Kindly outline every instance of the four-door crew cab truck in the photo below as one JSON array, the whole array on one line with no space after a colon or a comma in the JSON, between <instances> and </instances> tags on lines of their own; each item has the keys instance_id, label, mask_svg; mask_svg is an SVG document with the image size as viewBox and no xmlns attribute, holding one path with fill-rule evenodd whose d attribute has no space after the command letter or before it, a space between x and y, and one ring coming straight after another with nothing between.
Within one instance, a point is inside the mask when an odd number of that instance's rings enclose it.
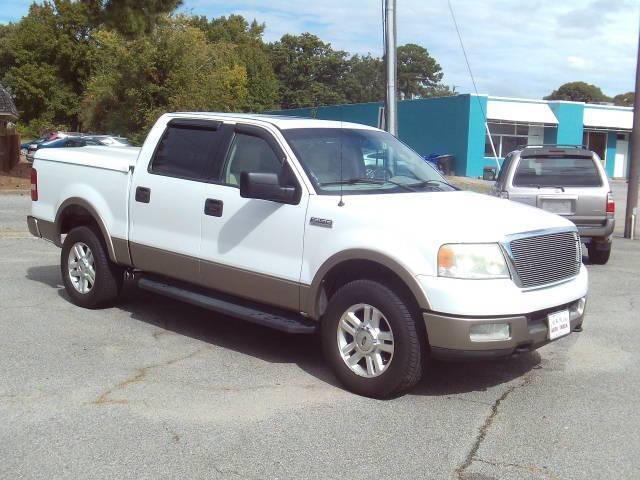
<instances>
[{"instance_id":1,"label":"four-door crew cab truck","mask_svg":"<svg viewBox=\"0 0 640 480\"><path fill-rule=\"evenodd\" d=\"M153 127L141 149L89 147L37 151L32 176L32 214L27 218L31 233L61 246L61 274L68 295L76 305L92 309L116 301L125 275L137 279L139 287L232 316L292 333L312 333L319 330L326 358L338 378L352 391L375 398L396 395L418 383L427 357L474 359L500 357L531 350L582 327L588 284L577 227L564 218L539 209L457 189L413 151L387 132L357 124L274 116L204 113L164 114Z\"/></svg>"}]
</instances>

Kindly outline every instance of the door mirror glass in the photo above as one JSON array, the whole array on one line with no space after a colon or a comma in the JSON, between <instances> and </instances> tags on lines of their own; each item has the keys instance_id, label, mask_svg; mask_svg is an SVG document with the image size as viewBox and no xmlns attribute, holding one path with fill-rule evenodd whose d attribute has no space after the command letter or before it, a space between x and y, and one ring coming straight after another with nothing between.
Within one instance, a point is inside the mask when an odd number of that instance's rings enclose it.
<instances>
[{"instance_id":1,"label":"door mirror glass","mask_svg":"<svg viewBox=\"0 0 640 480\"><path fill-rule=\"evenodd\" d=\"M259 199L288 204L297 204L299 201L299 195L295 186L282 186L278 175L274 173L269 173L247 172L243 171L240 175L240 196L244 198Z\"/></svg>"}]
</instances>

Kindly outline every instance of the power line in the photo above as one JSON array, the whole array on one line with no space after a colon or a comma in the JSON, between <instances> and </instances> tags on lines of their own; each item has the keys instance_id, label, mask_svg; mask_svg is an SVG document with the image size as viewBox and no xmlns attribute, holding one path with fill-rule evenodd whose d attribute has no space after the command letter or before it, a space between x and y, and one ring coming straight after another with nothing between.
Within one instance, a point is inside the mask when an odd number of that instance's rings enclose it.
<instances>
[{"instance_id":1,"label":"power line","mask_svg":"<svg viewBox=\"0 0 640 480\"><path fill-rule=\"evenodd\" d=\"M455 28L467 67L474 89L478 103L482 113L487 133L498 169L500 169L500 165L498 161L498 158L490 131L488 127L487 116L481 101L480 102L479 94L475 80L461 34L458 25L452 5L450 0L448 0L447 3Z\"/></svg>"}]
</instances>

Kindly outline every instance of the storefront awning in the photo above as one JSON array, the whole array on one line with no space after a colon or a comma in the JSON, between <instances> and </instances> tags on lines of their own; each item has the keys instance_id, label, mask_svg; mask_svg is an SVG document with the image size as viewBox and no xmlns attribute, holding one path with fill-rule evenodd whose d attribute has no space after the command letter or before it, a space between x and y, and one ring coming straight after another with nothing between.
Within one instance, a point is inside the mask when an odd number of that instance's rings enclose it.
<instances>
[{"instance_id":1,"label":"storefront awning","mask_svg":"<svg viewBox=\"0 0 640 480\"><path fill-rule=\"evenodd\" d=\"M487 117L489 121L496 121L513 122L521 124L550 125L557 125L558 121L553 112L547 104L543 102L522 102L492 99L490 96L487 106Z\"/></svg>"},{"instance_id":2,"label":"storefront awning","mask_svg":"<svg viewBox=\"0 0 640 480\"><path fill-rule=\"evenodd\" d=\"M594 107L590 106L586 106L584 112L584 127L590 129L613 130L617 131L622 130L631 130L633 121L633 113L631 108Z\"/></svg>"}]
</instances>

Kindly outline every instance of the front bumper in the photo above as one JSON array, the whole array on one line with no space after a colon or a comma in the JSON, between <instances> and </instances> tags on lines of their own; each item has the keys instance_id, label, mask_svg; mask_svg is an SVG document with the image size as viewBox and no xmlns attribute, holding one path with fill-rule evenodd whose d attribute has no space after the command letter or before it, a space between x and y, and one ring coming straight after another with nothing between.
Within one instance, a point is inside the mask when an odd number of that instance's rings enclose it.
<instances>
[{"instance_id":1,"label":"front bumper","mask_svg":"<svg viewBox=\"0 0 640 480\"><path fill-rule=\"evenodd\" d=\"M576 308L580 298L572 302L554 307L522 315L491 317L476 317L456 316L431 312L422 313L425 323L432 356L436 358L449 360L462 359L481 359L505 357L539 348L549 342L548 333L547 314L569 308L571 330L582 325L584 317L584 308L581 312ZM504 340L484 341L471 341L471 326L478 324L508 324L510 328L509 338Z\"/></svg>"}]
</instances>

